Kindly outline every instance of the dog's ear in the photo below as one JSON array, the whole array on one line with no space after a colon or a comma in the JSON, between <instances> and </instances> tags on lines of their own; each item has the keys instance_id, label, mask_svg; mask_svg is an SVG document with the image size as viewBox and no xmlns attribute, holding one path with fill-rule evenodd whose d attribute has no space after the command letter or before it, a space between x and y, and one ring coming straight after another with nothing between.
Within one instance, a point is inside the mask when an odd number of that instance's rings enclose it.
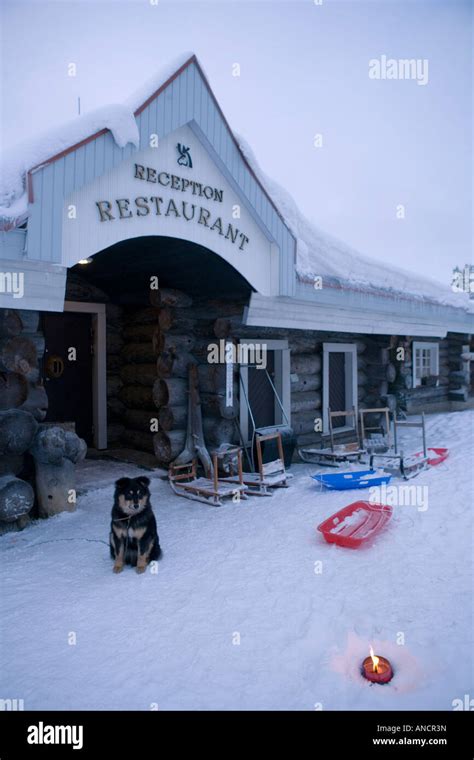
<instances>
[{"instance_id":1,"label":"dog's ear","mask_svg":"<svg viewBox=\"0 0 474 760\"><path fill-rule=\"evenodd\" d=\"M144 476L140 476L136 478L136 481L140 484L145 487L148 487L150 484L150 480L148 477Z\"/></svg>"},{"instance_id":2,"label":"dog's ear","mask_svg":"<svg viewBox=\"0 0 474 760\"><path fill-rule=\"evenodd\" d=\"M122 489L124 489L128 487L130 483L130 478L126 477L124 477L119 479L115 482L115 486L117 490Z\"/></svg>"}]
</instances>

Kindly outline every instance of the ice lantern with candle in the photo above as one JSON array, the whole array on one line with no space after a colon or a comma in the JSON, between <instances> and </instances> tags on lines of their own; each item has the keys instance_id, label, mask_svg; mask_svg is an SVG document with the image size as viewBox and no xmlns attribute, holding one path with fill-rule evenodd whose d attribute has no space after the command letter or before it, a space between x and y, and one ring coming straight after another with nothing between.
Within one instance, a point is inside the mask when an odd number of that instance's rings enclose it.
<instances>
[{"instance_id":1,"label":"ice lantern with candle","mask_svg":"<svg viewBox=\"0 0 474 760\"><path fill-rule=\"evenodd\" d=\"M370 656L364 659L362 666L362 675L368 680L374 683L384 684L389 682L393 676L392 668L390 662L385 658L374 655L373 647L370 647Z\"/></svg>"}]
</instances>

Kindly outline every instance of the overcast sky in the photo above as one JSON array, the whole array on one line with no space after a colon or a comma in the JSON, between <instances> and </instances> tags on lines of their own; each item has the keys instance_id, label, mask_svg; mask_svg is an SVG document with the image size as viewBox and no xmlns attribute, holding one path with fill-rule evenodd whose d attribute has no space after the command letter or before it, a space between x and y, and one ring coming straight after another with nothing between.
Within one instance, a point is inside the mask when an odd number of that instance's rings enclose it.
<instances>
[{"instance_id":1,"label":"overcast sky","mask_svg":"<svg viewBox=\"0 0 474 760\"><path fill-rule=\"evenodd\" d=\"M212 2L169 0L55 0L2 0L3 147L7 147L75 116L80 94L82 112L122 100L160 67L187 49L197 53L231 127L249 141L263 170L291 192L302 211L319 226L367 254L449 283L452 267L470 262L472 242L472 2L452 0L374 0L368 1L308 0L242 2L227 0ZM369 79L369 61L384 56L396 59L414 58L428 61L428 83L423 85L412 79ZM71 61L77 65L77 77L70 78L66 69ZM396 218L399 204L405 208L405 219ZM232 76L234 63L240 64L240 77ZM314 136L322 135L322 147L314 147Z\"/></svg>"}]
</instances>

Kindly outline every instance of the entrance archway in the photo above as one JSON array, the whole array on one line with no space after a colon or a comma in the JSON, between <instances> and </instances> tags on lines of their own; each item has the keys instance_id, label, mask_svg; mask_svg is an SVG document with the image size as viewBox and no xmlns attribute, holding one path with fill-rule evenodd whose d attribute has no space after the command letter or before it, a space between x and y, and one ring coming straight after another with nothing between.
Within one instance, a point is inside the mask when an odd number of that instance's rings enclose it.
<instances>
[{"instance_id":1,"label":"entrance archway","mask_svg":"<svg viewBox=\"0 0 474 760\"><path fill-rule=\"evenodd\" d=\"M148 236L120 242L95 254L87 265L77 265L69 271L83 276L92 284L102 289L113 302L126 304L131 302L142 303L145 296L145 304L149 304L148 295L150 277L157 276L160 282L160 287L181 289L194 298L232 298L247 299L253 289L245 278L233 267L221 257L209 249L186 240L168 237Z\"/></svg>"},{"instance_id":2,"label":"entrance archway","mask_svg":"<svg viewBox=\"0 0 474 760\"><path fill-rule=\"evenodd\" d=\"M80 394L83 399L92 399L94 422L90 437L98 449L123 448L137 450L157 457L163 465L176 456L183 442L187 416L187 372L189 363L197 363L199 367L203 412L209 440L215 444L236 439L236 426L239 410L224 409L227 378L224 364L211 365L207 361L208 347L226 336L227 323L240 324L252 290L247 280L220 256L208 249L188 241L174 238L150 236L121 241L68 270L65 310L72 312L87 303L90 310L95 308L90 345L94 358L89 386L82 380ZM58 380L47 389L50 394L59 393L63 401L63 422L70 422L80 403L75 385L64 387L65 381ZM239 397L238 370L235 366L232 386L236 405ZM170 300L159 301L161 293L174 292ZM64 318L65 346L69 339ZM51 410L58 410L52 397Z\"/></svg>"}]
</instances>

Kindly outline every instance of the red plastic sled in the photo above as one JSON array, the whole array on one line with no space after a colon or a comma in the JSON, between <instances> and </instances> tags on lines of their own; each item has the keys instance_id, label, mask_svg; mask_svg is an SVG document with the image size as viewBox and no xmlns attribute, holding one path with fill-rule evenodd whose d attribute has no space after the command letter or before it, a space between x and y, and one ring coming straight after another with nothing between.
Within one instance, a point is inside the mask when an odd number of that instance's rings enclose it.
<instances>
[{"instance_id":1,"label":"red plastic sled","mask_svg":"<svg viewBox=\"0 0 474 760\"><path fill-rule=\"evenodd\" d=\"M372 504L367 501L357 501L345 507L320 524L317 529L322 533L327 542L355 549L365 542L374 538L382 529L392 514L392 507L388 505Z\"/></svg>"},{"instance_id":2,"label":"red plastic sled","mask_svg":"<svg viewBox=\"0 0 474 760\"><path fill-rule=\"evenodd\" d=\"M428 457L428 466L435 466L441 463L446 460L449 454L449 449L445 448L433 448L431 447L427 449ZM414 456L420 457L423 456L423 452L417 452Z\"/></svg>"}]
</instances>

